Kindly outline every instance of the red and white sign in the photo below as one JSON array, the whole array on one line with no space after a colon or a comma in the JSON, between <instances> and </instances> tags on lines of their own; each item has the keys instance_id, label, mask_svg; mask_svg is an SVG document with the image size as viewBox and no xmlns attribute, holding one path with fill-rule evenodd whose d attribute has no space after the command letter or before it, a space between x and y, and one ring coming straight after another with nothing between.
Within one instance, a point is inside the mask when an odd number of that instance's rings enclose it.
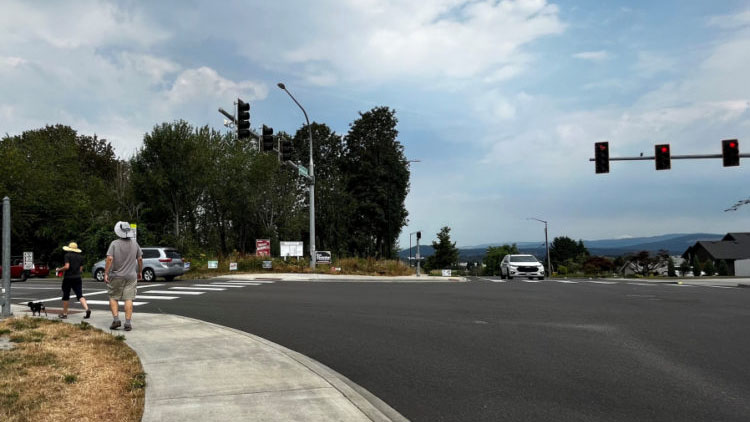
<instances>
[{"instance_id":1,"label":"red and white sign","mask_svg":"<svg viewBox=\"0 0 750 422\"><path fill-rule=\"evenodd\" d=\"M256 256L271 256L271 244L270 239L256 239Z\"/></svg>"}]
</instances>

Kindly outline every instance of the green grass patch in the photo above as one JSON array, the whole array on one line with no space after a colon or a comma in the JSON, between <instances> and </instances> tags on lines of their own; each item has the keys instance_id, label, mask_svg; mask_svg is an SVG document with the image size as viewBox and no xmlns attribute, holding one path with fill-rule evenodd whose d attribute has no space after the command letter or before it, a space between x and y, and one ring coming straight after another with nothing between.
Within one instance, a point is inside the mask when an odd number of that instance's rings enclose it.
<instances>
[{"instance_id":1,"label":"green grass patch","mask_svg":"<svg viewBox=\"0 0 750 422\"><path fill-rule=\"evenodd\" d=\"M12 320L10 324L12 329L16 331L20 331L28 329L35 329L39 327L40 323L38 319L25 316L24 318L17 319Z\"/></svg>"},{"instance_id":2,"label":"green grass patch","mask_svg":"<svg viewBox=\"0 0 750 422\"><path fill-rule=\"evenodd\" d=\"M10 341L16 343L22 343L41 342L44 337L45 337L45 333L37 331L30 331L22 334L14 334L10 335Z\"/></svg>"},{"instance_id":3,"label":"green grass patch","mask_svg":"<svg viewBox=\"0 0 750 422\"><path fill-rule=\"evenodd\" d=\"M131 381L131 390L144 389L146 386L146 374L145 372L141 372L137 374L136 374Z\"/></svg>"},{"instance_id":4,"label":"green grass patch","mask_svg":"<svg viewBox=\"0 0 750 422\"><path fill-rule=\"evenodd\" d=\"M63 381L67 384L72 384L77 382L79 380L78 379L77 375L71 374L65 374L63 377Z\"/></svg>"},{"instance_id":5,"label":"green grass patch","mask_svg":"<svg viewBox=\"0 0 750 422\"><path fill-rule=\"evenodd\" d=\"M0 329L0 336L9 334L10 332L11 334L11 330L9 329Z\"/></svg>"},{"instance_id":6,"label":"green grass patch","mask_svg":"<svg viewBox=\"0 0 750 422\"><path fill-rule=\"evenodd\" d=\"M79 324L78 324L80 329L84 331L89 330L93 327L88 323L84 321L83 321Z\"/></svg>"}]
</instances>

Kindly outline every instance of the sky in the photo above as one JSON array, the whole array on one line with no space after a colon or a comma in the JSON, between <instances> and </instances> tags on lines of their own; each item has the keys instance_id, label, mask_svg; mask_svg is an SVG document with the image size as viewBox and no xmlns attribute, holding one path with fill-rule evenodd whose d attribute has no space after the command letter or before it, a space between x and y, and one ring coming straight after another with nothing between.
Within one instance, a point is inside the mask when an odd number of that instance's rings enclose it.
<instances>
[{"instance_id":1,"label":"sky","mask_svg":"<svg viewBox=\"0 0 750 422\"><path fill-rule=\"evenodd\" d=\"M609 174L594 174L593 143L608 140L612 157L652 155L655 144L670 143L672 154L720 154L722 139L739 139L740 151L750 151L750 5L745 1L666 0L662 1L426 0L210 1L0 1L0 133L13 135L49 124L66 124L84 134L106 137L121 158L131 157L142 144L143 135L162 122L180 119L225 130L218 106L230 111L238 97L251 103L251 124L294 133L305 121L301 111L275 83L284 82L314 120L344 135L359 113L381 105L397 111L399 139L411 164L411 189L405 203L410 219L398 242L408 248L411 233L420 230L427 243L446 225L458 246L544 240L544 225L529 218L548 220L550 242L556 235L587 240L676 233L750 231L750 204L730 213L723 210L750 196L750 160L743 159L740 167L724 168L720 160L673 160L671 171L655 171L653 161L611 161Z\"/></svg>"}]
</instances>

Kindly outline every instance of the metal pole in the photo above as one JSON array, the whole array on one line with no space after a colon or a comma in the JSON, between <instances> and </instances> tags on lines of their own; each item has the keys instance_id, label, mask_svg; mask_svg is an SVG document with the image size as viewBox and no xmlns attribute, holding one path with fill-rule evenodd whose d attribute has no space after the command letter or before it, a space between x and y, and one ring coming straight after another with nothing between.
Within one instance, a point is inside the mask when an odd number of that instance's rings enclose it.
<instances>
[{"instance_id":1,"label":"metal pole","mask_svg":"<svg viewBox=\"0 0 750 422\"><path fill-rule=\"evenodd\" d=\"M419 235L417 238L416 245L417 249L416 253L417 267L416 274L419 278L420 274L420 250Z\"/></svg>"},{"instance_id":2,"label":"metal pole","mask_svg":"<svg viewBox=\"0 0 750 422\"><path fill-rule=\"evenodd\" d=\"M409 257L409 267L413 266L412 265L412 234L414 233L410 233L410 240Z\"/></svg>"},{"instance_id":3,"label":"metal pole","mask_svg":"<svg viewBox=\"0 0 750 422\"><path fill-rule=\"evenodd\" d=\"M10 279L11 275L10 260L10 255L11 235L10 230L11 226L10 213L10 200L7 196L3 198L3 212L2 223L3 227L2 246L2 266L3 268L2 283L4 290L2 305L2 317L8 317L12 315L11 310L11 288Z\"/></svg>"},{"instance_id":4,"label":"metal pole","mask_svg":"<svg viewBox=\"0 0 750 422\"><path fill-rule=\"evenodd\" d=\"M545 239L546 251L548 268L548 272L547 277L551 277L552 273L551 261L550 257L548 239L547 222L545 222Z\"/></svg>"},{"instance_id":5,"label":"metal pole","mask_svg":"<svg viewBox=\"0 0 750 422\"><path fill-rule=\"evenodd\" d=\"M311 256L310 267L314 270L316 266L315 241L315 200L314 200L315 184L313 154L313 141L311 128L308 116L305 110L301 105L286 88L283 83L278 83L277 86L286 92L298 106L302 110L307 123L309 138L309 172L310 182L309 186L310 204L310 252Z\"/></svg>"}]
</instances>

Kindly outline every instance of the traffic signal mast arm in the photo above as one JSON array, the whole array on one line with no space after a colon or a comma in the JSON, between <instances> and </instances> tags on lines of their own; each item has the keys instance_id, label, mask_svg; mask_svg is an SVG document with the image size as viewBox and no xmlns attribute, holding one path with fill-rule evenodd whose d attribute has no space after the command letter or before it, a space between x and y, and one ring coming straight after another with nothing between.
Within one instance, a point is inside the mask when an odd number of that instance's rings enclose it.
<instances>
[{"instance_id":1,"label":"traffic signal mast arm","mask_svg":"<svg viewBox=\"0 0 750 422\"><path fill-rule=\"evenodd\" d=\"M723 158L722 154L696 154L694 155L671 155L671 160L678 159L706 159ZM648 156L644 156L626 157L610 157L608 161L625 161L648 160L655 160L655 155ZM750 158L750 153L741 153L738 157ZM590 158L589 161L595 161L595 158Z\"/></svg>"}]
</instances>

